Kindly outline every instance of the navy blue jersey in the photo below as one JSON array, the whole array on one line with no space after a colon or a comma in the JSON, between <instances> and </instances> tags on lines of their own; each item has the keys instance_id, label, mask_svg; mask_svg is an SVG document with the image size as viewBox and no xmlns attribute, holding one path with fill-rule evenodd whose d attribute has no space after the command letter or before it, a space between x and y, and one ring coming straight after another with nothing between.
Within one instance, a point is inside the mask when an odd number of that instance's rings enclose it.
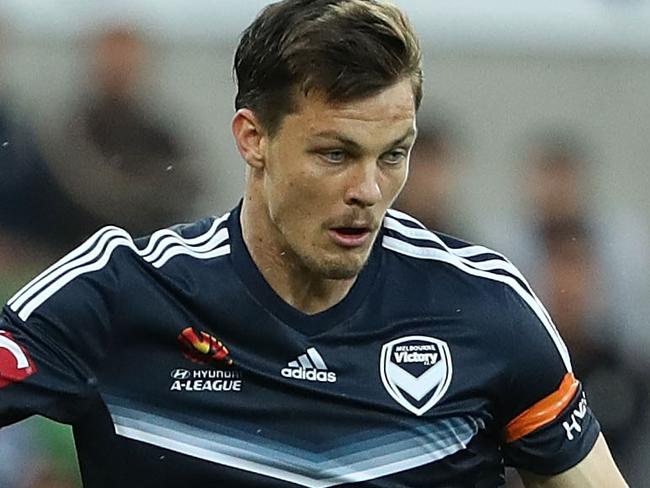
<instances>
[{"instance_id":1,"label":"navy blue jersey","mask_svg":"<svg viewBox=\"0 0 650 488\"><path fill-rule=\"evenodd\" d=\"M309 316L285 303L261 276L242 239L238 207L231 214L156 232L147 239L134 240L122 229L107 226L25 286L5 306L0 324L0 423L6 424L36 413L72 424L85 488L243 487L494 487L502 484L504 464L543 474L560 473L580 462L592 448L600 429L573 374L567 352L548 315L518 271L501 254L429 231L404 214L390 210L367 263L347 296L331 309Z\"/></svg>"}]
</instances>

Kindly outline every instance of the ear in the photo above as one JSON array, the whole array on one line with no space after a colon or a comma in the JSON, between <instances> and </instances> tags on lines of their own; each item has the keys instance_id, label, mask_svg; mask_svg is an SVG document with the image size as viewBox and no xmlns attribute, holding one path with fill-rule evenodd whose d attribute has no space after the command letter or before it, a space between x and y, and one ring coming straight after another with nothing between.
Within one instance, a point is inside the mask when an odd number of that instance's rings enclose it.
<instances>
[{"instance_id":1,"label":"ear","mask_svg":"<svg viewBox=\"0 0 650 488\"><path fill-rule=\"evenodd\" d=\"M266 134L257 118L252 110L244 108L237 111L232 121L232 131L238 148L240 153L246 162L252 167L258 169L263 169L265 161Z\"/></svg>"}]
</instances>

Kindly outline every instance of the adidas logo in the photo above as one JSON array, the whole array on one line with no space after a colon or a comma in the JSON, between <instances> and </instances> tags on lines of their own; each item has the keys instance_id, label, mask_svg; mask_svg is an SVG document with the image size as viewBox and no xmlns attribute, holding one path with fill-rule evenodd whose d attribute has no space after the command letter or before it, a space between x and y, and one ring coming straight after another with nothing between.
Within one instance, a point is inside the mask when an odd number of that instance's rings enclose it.
<instances>
[{"instance_id":1,"label":"adidas logo","mask_svg":"<svg viewBox=\"0 0 650 488\"><path fill-rule=\"evenodd\" d=\"M306 354L302 354L294 361L289 362L287 366L281 370L282 377L312 381L333 383L337 381L336 373L328 371L327 365L314 347L307 349Z\"/></svg>"}]
</instances>

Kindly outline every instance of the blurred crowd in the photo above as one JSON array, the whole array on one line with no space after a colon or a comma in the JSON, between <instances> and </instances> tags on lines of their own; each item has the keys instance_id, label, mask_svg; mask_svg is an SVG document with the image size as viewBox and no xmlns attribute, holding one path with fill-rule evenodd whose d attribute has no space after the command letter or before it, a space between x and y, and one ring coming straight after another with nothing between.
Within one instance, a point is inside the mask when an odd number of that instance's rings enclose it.
<instances>
[{"instance_id":1,"label":"blurred crowd","mask_svg":"<svg viewBox=\"0 0 650 488\"><path fill-rule=\"evenodd\" d=\"M590 165L597 160L588 143L570 127L553 127L531 135L525 142L519 167L522 218L491 229L489 235L459 217L454 200L466 142L460 122L448 119L448 114L422 113L420 118L418 140L412 154L410 177L396 207L414 215L432 229L489 245L507 254L529 279L552 315L571 352L576 375L582 379L591 405L601 422L615 458L634 487L649 475L645 453L650 445L650 421L646 405L650 383L644 372L650 364L650 355L637 344L650 342L650 332L644 321L650 280L649 237L630 208L599 210L597 194L590 183ZM201 195L203 176L194 163L191 147L165 119L166 108L143 103L139 85L142 69L151 53L137 32L127 26L113 26L93 37L87 71L90 89L80 95L68 121L53 138L30 127L0 90L0 299L3 303L30 275L55 260L104 224L120 225L136 235L194 217L193 199ZM8 488L78 488L79 482L68 432L38 420L0 430L0 486ZM519 486L515 475L510 474L508 487Z\"/></svg>"},{"instance_id":2,"label":"blurred crowd","mask_svg":"<svg viewBox=\"0 0 650 488\"><path fill-rule=\"evenodd\" d=\"M462 148L452 127L443 120L425 120L419 122L418 139L412 153L409 179L396 207L413 215L432 229L484 242L505 253L528 278L549 311L571 354L574 371L583 384L591 407L598 418L614 457L631 486L645 486L648 475L647 467L650 432L650 411L647 406L650 392L650 379L647 374L650 356L635 344L646 342L650 332L639 311L647 308L647 292L650 288L650 258L647 253L650 237L630 214L630 209L608 209L615 219L608 220L596 210L595 195L589 184L589 148L570 128L551 128L533 135L526 142L521 164L522 221L504 222L503 227L494 227L487 237L467 223L454 218L453 200L462 158ZM516 474L509 471L507 487L514 488L522 486Z\"/></svg>"},{"instance_id":3,"label":"blurred crowd","mask_svg":"<svg viewBox=\"0 0 650 488\"><path fill-rule=\"evenodd\" d=\"M194 166L188 145L165 123L164 118L142 102L139 90L140 75L149 55L146 43L129 26L115 25L92 38L87 70L90 82L88 92L79 95L68 122L52 134L39 133L24 120L0 88L0 256L0 299L3 303L33 274L70 250L100 227L108 224L117 225L138 236L193 216L193 202L201 193L201 178ZM36 419L0 431L0 488L72 488L79 486L69 432Z\"/></svg>"}]
</instances>

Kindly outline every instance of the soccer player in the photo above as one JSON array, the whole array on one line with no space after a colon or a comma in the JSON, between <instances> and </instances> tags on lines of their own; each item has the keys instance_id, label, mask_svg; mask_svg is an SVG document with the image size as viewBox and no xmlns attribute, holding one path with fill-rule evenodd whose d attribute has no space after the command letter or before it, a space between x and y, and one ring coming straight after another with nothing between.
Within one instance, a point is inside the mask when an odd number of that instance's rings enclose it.
<instances>
[{"instance_id":1,"label":"soccer player","mask_svg":"<svg viewBox=\"0 0 650 488\"><path fill-rule=\"evenodd\" d=\"M4 424L38 413L73 425L83 479L87 488L200 487L494 487L503 484L503 464L519 467L529 487L625 487L571 367L569 356L549 317L518 271L497 252L429 231L409 216L388 209L405 182L409 153L416 136L416 114L423 90L419 47L409 24L398 8L373 0L287 0L268 6L243 34L234 59L238 88L232 131L247 168L245 193L241 203L228 214L164 230L137 241L119 227L106 227L22 288L4 307L0 336L0 419Z\"/></svg>"}]
</instances>

